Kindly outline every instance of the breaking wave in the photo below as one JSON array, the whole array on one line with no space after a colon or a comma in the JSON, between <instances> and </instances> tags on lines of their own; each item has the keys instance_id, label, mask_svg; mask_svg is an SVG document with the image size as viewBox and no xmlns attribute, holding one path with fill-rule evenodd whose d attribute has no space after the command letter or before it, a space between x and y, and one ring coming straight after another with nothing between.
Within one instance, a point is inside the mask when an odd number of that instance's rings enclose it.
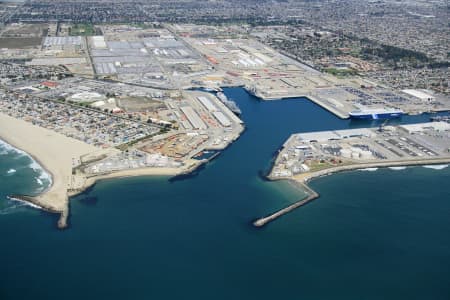
<instances>
[{"instance_id":1,"label":"breaking wave","mask_svg":"<svg viewBox=\"0 0 450 300\"><path fill-rule=\"evenodd\" d=\"M4 141L0 139L0 155L4 155L11 154L13 151L16 155L16 157L13 157L16 159L24 156L28 156L29 158L29 155L24 151L16 148Z\"/></svg>"},{"instance_id":2,"label":"breaking wave","mask_svg":"<svg viewBox=\"0 0 450 300\"><path fill-rule=\"evenodd\" d=\"M40 209L42 208L37 205L33 204L22 200L7 196L6 199L6 206L1 208L0 209L0 215L7 215L16 213L21 211L21 208L30 207Z\"/></svg>"},{"instance_id":3,"label":"breaking wave","mask_svg":"<svg viewBox=\"0 0 450 300\"><path fill-rule=\"evenodd\" d=\"M52 178L50 174L46 172L47 171L27 153L24 151L16 148L2 140L0 140L0 154L4 155L14 153L18 154L18 157L22 157L24 156L28 157L31 162L27 167L32 169L39 175L35 179L38 184L42 186L40 190L45 188L45 186L50 186L52 183ZM7 174L12 174L16 172L14 168L7 171Z\"/></svg>"},{"instance_id":4,"label":"breaking wave","mask_svg":"<svg viewBox=\"0 0 450 300\"><path fill-rule=\"evenodd\" d=\"M45 171L36 161L32 160L32 161L29 166L29 168L33 169L35 172L39 173L39 177L36 178L36 182L43 186L44 182L44 181L49 183L50 184L52 183L52 179L50 174ZM31 156L30 159L32 159Z\"/></svg>"},{"instance_id":5,"label":"breaking wave","mask_svg":"<svg viewBox=\"0 0 450 300\"><path fill-rule=\"evenodd\" d=\"M422 167L436 170L441 170L446 168L450 165L445 164L443 165L425 165Z\"/></svg>"},{"instance_id":6,"label":"breaking wave","mask_svg":"<svg viewBox=\"0 0 450 300\"><path fill-rule=\"evenodd\" d=\"M13 147L2 140L0 140L0 155L5 155L14 150L14 148Z\"/></svg>"},{"instance_id":7,"label":"breaking wave","mask_svg":"<svg viewBox=\"0 0 450 300\"><path fill-rule=\"evenodd\" d=\"M12 169L12 168L8 170L7 173L8 174L14 174L16 171L16 169Z\"/></svg>"},{"instance_id":8,"label":"breaking wave","mask_svg":"<svg viewBox=\"0 0 450 300\"><path fill-rule=\"evenodd\" d=\"M6 215L11 214L17 212L19 208L26 206L26 205L22 203L12 204L11 202L11 204L4 208L0 209L0 215Z\"/></svg>"},{"instance_id":9,"label":"breaking wave","mask_svg":"<svg viewBox=\"0 0 450 300\"><path fill-rule=\"evenodd\" d=\"M16 198L8 196L7 195L7 199L13 202L21 203L20 204L20 206L27 206L39 209L42 209L42 207L38 205Z\"/></svg>"},{"instance_id":10,"label":"breaking wave","mask_svg":"<svg viewBox=\"0 0 450 300\"><path fill-rule=\"evenodd\" d=\"M388 167L389 169L394 170L403 170L407 168L408 167L402 166L398 166L400 167Z\"/></svg>"},{"instance_id":11,"label":"breaking wave","mask_svg":"<svg viewBox=\"0 0 450 300\"><path fill-rule=\"evenodd\" d=\"M370 171L371 172L376 171L379 169L377 168L366 168L362 169L358 169L361 171Z\"/></svg>"}]
</instances>

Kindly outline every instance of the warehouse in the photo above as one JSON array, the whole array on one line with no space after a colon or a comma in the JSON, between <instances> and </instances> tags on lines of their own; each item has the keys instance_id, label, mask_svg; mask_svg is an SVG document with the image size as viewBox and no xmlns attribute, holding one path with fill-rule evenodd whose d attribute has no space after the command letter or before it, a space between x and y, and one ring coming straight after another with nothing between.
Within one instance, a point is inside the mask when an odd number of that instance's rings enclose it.
<instances>
[{"instance_id":1,"label":"warehouse","mask_svg":"<svg viewBox=\"0 0 450 300\"><path fill-rule=\"evenodd\" d=\"M229 119L221 112L213 112L214 117L220 122L222 126L227 127L231 126L231 123Z\"/></svg>"},{"instance_id":2,"label":"warehouse","mask_svg":"<svg viewBox=\"0 0 450 300\"><path fill-rule=\"evenodd\" d=\"M217 110L216 108L209 99L203 96L199 96L201 97L197 97L197 98L205 107L208 111L213 112Z\"/></svg>"},{"instance_id":3,"label":"warehouse","mask_svg":"<svg viewBox=\"0 0 450 300\"><path fill-rule=\"evenodd\" d=\"M184 107L180 107L181 111L185 114L189 122L192 124L193 128L198 129L207 129L207 127L206 125L198 115L192 108L193 107L186 106Z\"/></svg>"}]
</instances>

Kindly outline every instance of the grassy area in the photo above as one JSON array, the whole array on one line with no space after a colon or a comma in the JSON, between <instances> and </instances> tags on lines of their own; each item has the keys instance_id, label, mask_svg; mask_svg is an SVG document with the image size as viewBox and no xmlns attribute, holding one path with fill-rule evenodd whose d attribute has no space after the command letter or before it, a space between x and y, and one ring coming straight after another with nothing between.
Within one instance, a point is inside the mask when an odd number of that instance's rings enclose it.
<instances>
[{"instance_id":1,"label":"grassy area","mask_svg":"<svg viewBox=\"0 0 450 300\"><path fill-rule=\"evenodd\" d=\"M309 167L310 167L309 173L310 172L315 172L326 169L333 167L333 165L326 161L322 162L316 161L317 162L312 162Z\"/></svg>"},{"instance_id":2,"label":"grassy area","mask_svg":"<svg viewBox=\"0 0 450 300\"><path fill-rule=\"evenodd\" d=\"M324 71L338 77L343 77L357 75L357 73L355 70L349 69L344 69L330 68L326 68Z\"/></svg>"},{"instance_id":3,"label":"grassy area","mask_svg":"<svg viewBox=\"0 0 450 300\"><path fill-rule=\"evenodd\" d=\"M75 36L90 36L95 35L95 29L93 25L91 24L74 24L70 29L70 35Z\"/></svg>"}]
</instances>

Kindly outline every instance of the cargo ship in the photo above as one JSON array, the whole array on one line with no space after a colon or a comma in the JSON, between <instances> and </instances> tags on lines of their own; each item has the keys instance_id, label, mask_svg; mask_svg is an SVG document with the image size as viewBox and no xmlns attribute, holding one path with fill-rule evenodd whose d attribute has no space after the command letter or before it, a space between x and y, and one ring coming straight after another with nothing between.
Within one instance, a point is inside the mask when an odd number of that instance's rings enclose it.
<instances>
[{"instance_id":1,"label":"cargo ship","mask_svg":"<svg viewBox=\"0 0 450 300\"><path fill-rule=\"evenodd\" d=\"M397 118L401 117L404 113L402 110L394 109L386 109L381 108L377 109L360 109L352 111L349 114L351 119L384 119Z\"/></svg>"},{"instance_id":2,"label":"cargo ship","mask_svg":"<svg viewBox=\"0 0 450 300\"><path fill-rule=\"evenodd\" d=\"M239 116L242 113L240 109L234 101L228 99L226 95L222 92L219 92L216 94L220 101L226 106L234 113Z\"/></svg>"}]
</instances>

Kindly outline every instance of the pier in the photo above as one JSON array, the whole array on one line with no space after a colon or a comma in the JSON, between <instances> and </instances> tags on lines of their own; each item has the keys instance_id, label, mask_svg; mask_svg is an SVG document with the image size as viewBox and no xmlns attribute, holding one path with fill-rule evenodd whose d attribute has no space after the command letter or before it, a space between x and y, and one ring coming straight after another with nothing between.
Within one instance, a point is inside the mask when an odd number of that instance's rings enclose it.
<instances>
[{"instance_id":1,"label":"pier","mask_svg":"<svg viewBox=\"0 0 450 300\"><path fill-rule=\"evenodd\" d=\"M308 197L298 201L269 215L265 217L257 219L257 220L252 223L256 227L262 227L268 223L302 206L303 206L316 199L319 198L320 195L305 184L301 183L302 187L306 190L309 195Z\"/></svg>"}]
</instances>

